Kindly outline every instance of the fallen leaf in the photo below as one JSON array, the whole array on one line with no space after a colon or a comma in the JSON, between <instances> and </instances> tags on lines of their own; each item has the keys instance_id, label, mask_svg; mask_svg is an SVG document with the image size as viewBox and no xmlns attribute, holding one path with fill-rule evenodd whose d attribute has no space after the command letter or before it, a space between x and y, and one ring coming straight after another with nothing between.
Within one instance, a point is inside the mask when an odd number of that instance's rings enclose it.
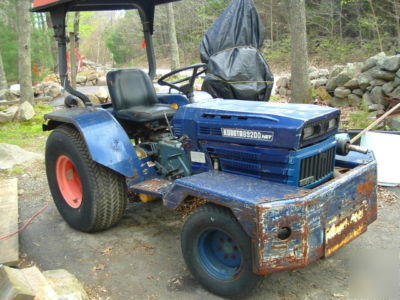
<instances>
[{"instance_id":1,"label":"fallen leaf","mask_svg":"<svg viewBox=\"0 0 400 300\"><path fill-rule=\"evenodd\" d=\"M339 293L334 293L333 296L336 297L344 297L344 295Z\"/></svg>"},{"instance_id":2,"label":"fallen leaf","mask_svg":"<svg viewBox=\"0 0 400 300\"><path fill-rule=\"evenodd\" d=\"M110 255L112 253L113 249L113 248L114 247L110 246L106 248L102 251L101 252L102 255Z\"/></svg>"},{"instance_id":3,"label":"fallen leaf","mask_svg":"<svg viewBox=\"0 0 400 300\"><path fill-rule=\"evenodd\" d=\"M104 270L107 266L104 264L100 264L96 265L93 269L93 271Z\"/></svg>"}]
</instances>

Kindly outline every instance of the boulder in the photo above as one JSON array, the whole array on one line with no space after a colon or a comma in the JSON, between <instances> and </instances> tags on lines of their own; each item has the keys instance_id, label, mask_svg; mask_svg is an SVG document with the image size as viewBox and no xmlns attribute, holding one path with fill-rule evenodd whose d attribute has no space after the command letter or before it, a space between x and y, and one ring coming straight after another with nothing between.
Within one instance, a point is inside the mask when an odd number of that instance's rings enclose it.
<instances>
[{"instance_id":1,"label":"boulder","mask_svg":"<svg viewBox=\"0 0 400 300\"><path fill-rule=\"evenodd\" d=\"M330 74L328 69L320 69L319 72L319 76L322 77L328 77Z\"/></svg>"},{"instance_id":2,"label":"boulder","mask_svg":"<svg viewBox=\"0 0 400 300\"><path fill-rule=\"evenodd\" d=\"M400 68L400 55L396 55L396 56L387 57L383 62L382 65L382 69L391 72L395 72L399 70Z\"/></svg>"},{"instance_id":3,"label":"boulder","mask_svg":"<svg viewBox=\"0 0 400 300\"><path fill-rule=\"evenodd\" d=\"M326 86L328 91L332 91L336 89L337 87L342 86L352 79L353 78L359 73L359 69L360 69L358 64L352 64L348 63L345 67L337 76L333 76L334 72L329 78Z\"/></svg>"},{"instance_id":4,"label":"boulder","mask_svg":"<svg viewBox=\"0 0 400 300\"><path fill-rule=\"evenodd\" d=\"M35 161L33 160L43 159L43 156L38 154L27 151L15 145L0 143L0 170L11 169L16 165L24 164L25 165L30 162Z\"/></svg>"},{"instance_id":5,"label":"boulder","mask_svg":"<svg viewBox=\"0 0 400 300\"><path fill-rule=\"evenodd\" d=\"M368 106L368 110L369 112L378 111L382 111L384 110L384 106L381 104L372 104Z\"/></svg>"},{"instance_id":6,"label":"boulder","mask_svg":"<svg viewBox=\"0 0 400 300\"><path fill-rule=\"evenodd\" d=\"M289 79L285 77L281 77L276 83L276 84L277 87L281 87L288 88L290 83L290 80Z\"/></svg>"},{"instance_id":7,"label":"boulder","mask_svg":"<svg viewBox=\"0 0 400 300\"><path fill-rule=\"evenodd\" d=\"M370 85L374 87L375 86L383 86L386 82L386 81L379 79L375 79L371 81L370 84Z\"/></svg>"},{"instance_id":8,"label":"boulder","mask_svg":"<svg viewBox=\"0 0 400 300\"><path fill-rule=\"evenodd\" d=\"M361 72L365 72L376 66L379 66L383 63L386 58L386 54L383 52L381 52L376 55L370 58L364 63L362 67Z\"/></svg>"},{"instance_id":9,"label":"boulder","mask_svg":"<svg viewBox=\"0 0 400 300\"><path fill-rule=\"evenodd\" d=\"M87 95L89 99L92 103L94 105L100 105L102 104L98 98L96 98L98 97L92 94L87 94Z\"/></svg>"},{"instance_id":10,"label":"boulder","mask_svg":"<svg viewBox=\"0 0 400 300\"><path fill-rule=\"evenodd\" d=\"M372 102L372 103L379 104L383 104L384 106L385 102L383 98L385 96L383 95L383 91L382 87L378 86L373 88L370 94Z\"/></svg>"},{"instance_id":11,"label":"boulder","mask_svg":"<svg viewBox=\"0 0 400 300\"><path fill-rule=\"evenodd\" d=\"M9 122L13 120L15 115L18 110L19 106L18 105L14 105L3 111L0 111L0 123L4 123Z\"/></svg>"},{"instance_id":12,"label":"boulder","mask_svg":"<svg viewBox=\"0 0 400 300\"><path fill-rule=\"evenodd\" d=\"M18 97L9 90L5 89L1 90L0 91L0 100L10 101L14 101L18 99Z\"/></svg>"},{"instance_id":13,"label":"boulder","mask_svg":"<svg viewBox=\"0 0 400 300\"><path fill-rule=\"evenodd\" d=\"M95 93L95 95L99 100L102 103L106 103L108 101L109 95L108 90L106 88L102 87Z\"/></svg>"},{"instance_id":14,"label":"boulder","mask_svg":"<svg viewBox=\"0 0 400 300\"><path fill-rule=\"evenodd\" d=\"M61 96L63 89L63 88L60 84L56 83L52 83L50 84L45 86L44 90L44 94L47 96L52 97L53 99L58 97Z\"/></svg>"},{"instance_id":15,"label":"boulder","mask_svg":"<svg viewBox=\"0 0 400 300\"><path fill-rule=\"evenodd\" d=\"M288 90L288 89L284 87L280 87L278 91L278 94L282 96L286 96L288 93L287 94Z\"/></svg>"},{"instance_id":16,"label":"boulder","mask_svg":"<svg viewBox=\"0 0 400 300\"><path fill-rule=\"evenodd\" d=\"M387 122L387 125L393 130L400 131L400 115L396 115L389 117L386 122Z\"/></svg>"},{"instance_id":17,"label":"boulder","mask_svg":"<svg viewBox=\"0 0 400 300\"><path fill-rule=\"evenodd\" d=\"M361 97L357 95L353 94L350 94L348 97L348 102L350 106L355 107L359 107L361 105L362 101Z\"/></svg>"},{"instance_id":18,"label":"boulder","mask_svg":"<svg viewBox=\"0 0 400 300\"><path fill-rule=\"evenodd\" d=\"M395 73L382 70L378 70L380 71L376 71L372 73L371 72L371 76L376 79L380 79L388 81L391 81L395 79Z\"/></svg>"},{"instance_id":19,"label":"boulder","mask_svg":"<svg viewBox=\"0 0 400 300\"><path fill-rule=\"evenodd\" d=\"M316 92L319 97L323 100L329 102L332 98L332 97L327 91L324 87L321 87L317 88Z\"/></svg>"},{"instance_id":20,"label":"boulder","mask_svg":"<svg viewBox=\"0 0 400 300\"><path fill-rule=\"evenodd\" d=\"M349 89L347 89L343 87L339 87L335 89L334 94L335 97L343 99L344 98L345 98L351 94L351 90Z\"/></svg>"},{"instance_id":21,"label":"boulder","mask_svg":"<svg viewBox=\"0 0 400 300\"><path fill-rule=\"evenodd\" d=\"M370 93L366 92L366 94L365 92L362 98L362 104L367 107L368 107L373 104Z\"/></svg>"},{"instance_id":22,"label":"boulder","mask_svg":"<svg viewBox=\"0 0 400 300\"><path fill-rule=\"evenodd\" d=\"M56 270L44 271L43 274L51 287L55 292L56 295L58 296L57 299L69 299L90 300L83 286L75 276L64 269L59 269L61 270Z\"/></svg>"},{"instance_id":23,"label":"boulder","mask_svg":"<svg viewBox=\"0 0 400 300\"><path fill-rule=\"evenodd\" d=\"M102 86L107 86L107 82L106 77L103 76L98 78L97 85Z\"/></svg>"},{"instance_id":24,"label":"boulder","mask_svg":"<svg viewBox=\"0 0 400 300\"><path fill-rule=\"evenodd\" d=\"M360 88L365 91L370 84L370 82L374 80L375 78L371 75L373 74L381 71L380 67L379 66L375 66L377 67L374 67L365 72L361 73L358 78Z\"/></svg>"},{"instance_id":25,"label":"boulder","mask_svg":"<svg viewBox=\"0 0 400 300\"><path fill-rule=\"evenodd\" d=\"M349 105L348 99L347 98L343 99L335 97L334 97L329 100L329 105L335 107L341 108L344 107L348 107Z\"/></svg>"},{"instance_id":26,"label":"boulder","mask_svg":"<svg viewBox=\"0 0 400 300\"><path fill-rule=\"evenodd\" d=\"M19 107L17 111L14 116L13 120L19 122L31 120L35 115L35 112L33 107L28 101L24 101Z\"/></svg>"},{"instance_id":27,"label":"boulder","mask_svg":"<svg viewBox=\"0 0 400 300\"><path fill-rule=\"evenodd\" d=\"M354 78L350 80L344 84L344 87L350 89L357 89L359 87L359 83L357 78Z\"/></svg>"},{"instance_id":28,"label":"boulder","mask_svg":"<svg viewBox=\"0 0 400 300\"><path fill-rule=\"evenodd\" d=\"M310 80L314 80L319 78L320 76L319 71L317 70L309 74L309 76Z\"/></svg>"},{"instance_id":29,"label":"boulder","mask_svg":"<svg viewBox=\"0 0 400 300\"><path fill-rule=\"evenodd\" d=\"M60 81L59 76L56 74L50 74L46 76L43 80L43 82L52 82L59 83Z\"/></svg>"},{"instance_id":30,"label":"boulder","mask_svg":"<svg viewBox=\"0 0 400 300\"><path fill-rule=\"evenodd\" d=\"M328 80L327 78L318 78L320 79L311 80L311 84L314 89L318 88L322 86L325 86Z\"/></svg>"},{"instance_id":31,"label":"boulder","mask_svg":"<svg viewBox=\"0 0 400 300\"><path fill-rule=\"evenodd\" d=\"M330 73L330 78L335 77L341 73L345 68L345 66L343 65L334 65Z\"/></svg>"},{"instance_id":32,"label":"boulder","mask_svg":"<svg viewBox=\"0 0 400 300\"><path fill-rule=\"evenodd\" d=\"M81 75L77 75L76 78L76 83L79 84L85 84L87 80L86 76Z\"/></svg>"},{"instance_id":33,"label":"boulder","mask_svg":"<svg viewBox=\"0 0 400 300\"><path fill-rule=\"evenodd\" d=\"M9 89L11 93L18 97L20 96L20 84L14 84L10 86L10 89Z\"/></svg>"},{"instance_id":34,"label":"boulder","mask_svg":"<svg viewBox=\"0 0 400 300\"><path fill-rule=\"evenodd\" d=\"M362 89L355 89L351 92L354 94L358 96L362 97L364 93Z\"/></svg>"},{"instance_id":35,"label":"boulder","mask_svg":"<svg viewBox=\"0 0 400 300\"><path fill-rule=\"evenodd\" d=\"M382 87L383 93L386 95L390 95L391 92L395 89L394 82L395 81L393 81L385 83Z\"/></svg>"},{"instance_id":36,"label":"boulder","mask_svg":"<svg viewBox=\"0 0 400 300\"><path fill-rule=\"evenodd\" d=\"M393 97L400 98L400 86L398 87L391 92L389 96Z\"/></svg>"}]
</instances>

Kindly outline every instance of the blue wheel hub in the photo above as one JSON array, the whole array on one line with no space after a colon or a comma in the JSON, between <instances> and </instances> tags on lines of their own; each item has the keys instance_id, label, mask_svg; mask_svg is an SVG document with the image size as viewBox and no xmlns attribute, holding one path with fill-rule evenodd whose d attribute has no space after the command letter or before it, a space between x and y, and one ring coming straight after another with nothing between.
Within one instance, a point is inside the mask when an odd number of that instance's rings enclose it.
<instances>
[{"instance_id":1,"label":"blue wheel hub","mask_svg":"<svg viewBox=\"0 0 400 300\"><path fill-rule=\"evenodd\" d=\"M239 247L229 234L217 229L210 229L201 233L198 243L198 250L201 263L208 273L209 273L214 277L220 280L231 280L239 273L242 262L242 255Z\"/></svg>"}]
</instances>

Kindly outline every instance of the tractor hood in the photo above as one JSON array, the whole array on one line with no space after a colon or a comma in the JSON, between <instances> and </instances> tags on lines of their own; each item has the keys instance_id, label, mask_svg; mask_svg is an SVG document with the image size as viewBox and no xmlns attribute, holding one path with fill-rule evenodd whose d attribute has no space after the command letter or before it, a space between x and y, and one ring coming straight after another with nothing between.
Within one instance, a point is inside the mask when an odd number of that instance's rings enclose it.
<instances>
[{"instance_id":1,"label":"tractor hood","mask_svg":"<svg viewBox=\"0 0 400 300\"><path fill-rule=\"evenodd\" d=\"M177 136L186 136L194 140L211 140L251 145L264 146L289 149L298 149L333 136L337 133L340 114L338 109L322 106L303 104L288 104L248 101L216 99L210 102L191 104L180 108L175 116L173 121L174 131ZM312 127L313 134L304 136L304 128Z\"/></svg>"}]
</instances>

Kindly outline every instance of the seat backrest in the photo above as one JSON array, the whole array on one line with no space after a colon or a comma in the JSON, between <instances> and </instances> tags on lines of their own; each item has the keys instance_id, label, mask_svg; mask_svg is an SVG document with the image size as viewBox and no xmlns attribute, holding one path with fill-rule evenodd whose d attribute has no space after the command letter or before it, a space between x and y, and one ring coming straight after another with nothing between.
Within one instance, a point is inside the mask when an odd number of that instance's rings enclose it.
<instances>
[{"instance_id":1,"label":"seat backrest","mask_svg":"<svg viewBox=\"0 0 400 300\"><path fill-rule=\"evenodd\" d=\"M145 72L139 69L122 69L120 70L112 71L107 74L107 82L114 109L118 112L119 110L126 109L136 106L150 106L158 102L156 91L150 78Z\"/></svg>"}]
</instances>

